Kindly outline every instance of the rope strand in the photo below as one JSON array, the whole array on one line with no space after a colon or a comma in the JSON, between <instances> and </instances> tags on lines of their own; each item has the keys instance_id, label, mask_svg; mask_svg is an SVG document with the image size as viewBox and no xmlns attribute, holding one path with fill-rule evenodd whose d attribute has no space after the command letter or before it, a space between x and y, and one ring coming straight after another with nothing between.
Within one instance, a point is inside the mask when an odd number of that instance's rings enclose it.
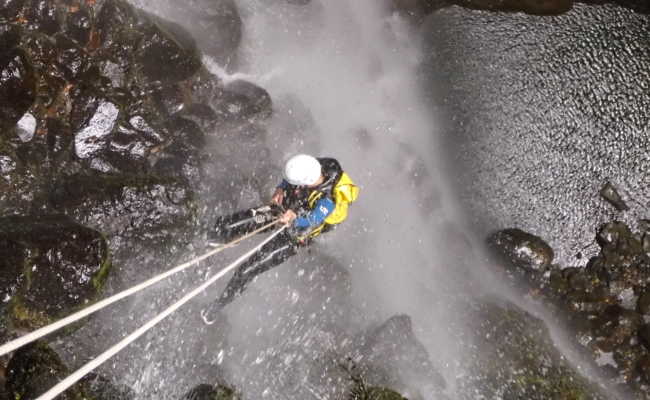
<instances>
[{"instance_id":1,"label":"rope strand","mask_svg":"<svg viewBox=\"0 0 650 400\"><path fill-rule=\"evenodd\" d=\"M99 356L89 362L35 400L50 400L60 394L78 381L84 376L102 364L156 325L161 321L208 287L251 256L263 246L274 238L288 226L284 225L261 243L215 275L162 312L115 345L107 350Z\"/></svg>"},{"instance_id":2,"label":"rope strand","mask_svg":"<svg viewBox=\"0 0 650 400\"><path fill-rule=\"evenodd\" d=\"M89 306L58 321L43 327L0 346L0 356L4 355L64 327L104 308L124 298L132 295L170 276L186 269L228 248L232 247L241 242L277 224L279 220L276 220L250 233L232 241L216 249L210 251L187 262L179 265L166 272L156 276L148 280Z\"/></svg>"}]
</instances>

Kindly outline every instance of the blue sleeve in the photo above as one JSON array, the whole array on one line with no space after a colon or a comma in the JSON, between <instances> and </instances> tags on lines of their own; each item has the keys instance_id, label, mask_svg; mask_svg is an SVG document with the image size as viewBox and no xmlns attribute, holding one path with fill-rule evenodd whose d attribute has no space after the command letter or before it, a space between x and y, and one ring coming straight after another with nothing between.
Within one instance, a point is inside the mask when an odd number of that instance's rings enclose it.
<instances>
[{"instance_id":1,"label":"blue sleeve","mask_svg":"<svg viewBox=\"0 0 650 400\"><path fill-rule=\"evenodd\" d=\"M289 184L284 178L276 187L276 188L287 189L289 185Z\"/></svg>"},{"instance_id":2,"label":"blue sleeve","mask_svg":"<svg viewBox=\"0 0 650 400\"><path fill-rule=\"evenodd\" d=\"M304 229L305 228L316 227L322 224L326 218L335 208L335 204L332 199L325 197L317 201L314 208L307 215L303 217L298 217L294 222L294 226L298 228Z\"/></svg>"}]
</instances>

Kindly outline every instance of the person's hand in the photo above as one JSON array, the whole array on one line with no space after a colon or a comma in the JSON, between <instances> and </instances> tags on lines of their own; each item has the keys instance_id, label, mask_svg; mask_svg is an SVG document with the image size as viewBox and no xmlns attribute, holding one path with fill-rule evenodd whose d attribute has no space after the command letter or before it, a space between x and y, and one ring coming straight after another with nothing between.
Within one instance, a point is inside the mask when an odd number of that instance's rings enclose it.
<instances>
[{"instance_id":1,"label":"person's hand","mask_svg":"<svg viewBox=\"0 0 650 400\"><path fill-rule=\"evenodd\" d=\"M292 210L287 210L278 219L280 223L284 224L288 224L290 223L297 218L297 217L296 213Z\"/></svg>"},{"instance_id":2,"label":"person's hand","mask_svg":"<svg viewBox=\"0 0 650 400\"><path fill-rule=\"evenodd\" d=\"M271 199L271 203L277 205L281 206L284 198L284 190L281 188L277 188L274 193Z\"/></svg>"}]
</instances>

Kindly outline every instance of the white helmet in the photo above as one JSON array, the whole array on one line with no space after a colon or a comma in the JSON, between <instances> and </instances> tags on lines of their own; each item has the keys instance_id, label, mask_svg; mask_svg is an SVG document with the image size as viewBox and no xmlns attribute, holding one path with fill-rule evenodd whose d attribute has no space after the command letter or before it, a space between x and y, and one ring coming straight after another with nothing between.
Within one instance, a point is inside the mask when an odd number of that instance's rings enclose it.
<instances>
[{"instance_id":1,"label":"white helmet","mask_svg":"<svg viewBox=\"0 0 650 400\"><path fill-rule=\"evenodd\" d=\"M293 185L300 186L307 186L315 184L321 176L321 166L319 162L315 157L303 154L299 154L292 157L286 162L284 170L284 177L287 182Z\"/></svg>"}]
</instances>

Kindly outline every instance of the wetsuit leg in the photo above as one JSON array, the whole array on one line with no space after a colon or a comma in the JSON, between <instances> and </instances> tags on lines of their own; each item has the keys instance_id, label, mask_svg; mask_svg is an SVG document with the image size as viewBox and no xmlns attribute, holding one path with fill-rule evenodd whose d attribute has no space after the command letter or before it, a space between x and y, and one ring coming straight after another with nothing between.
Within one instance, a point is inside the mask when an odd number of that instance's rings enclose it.
<instances>
[{"instance_id":1,"label":"wetsuit leg","mask_svg":"<svg viewBox=\"0 0 650 400\"><path fill-rule=\"evenodd\" d=\"M226 243L231 241L255 230L265 225L273 219L276 212L271 209L260 211L263 208L256 208L239 211L229 215L218 217L212 229L208 233L208 239L215 242Z\"/></svg>"},{"instance_id":2,"label":"wetsuit leg","mask_svg":"<svg viewBox=\"0 0 650 400\"><path fill-rule=\"evenodd\" d=\"M254 255L237 269L221 296L217 299L216 304L219 309L230 303L236 297L243 292L248 284L257 276L282 263L292 256L296 254L296 246L289 234L283 232L264 246Z\"/></svg>"}]
</instances>

